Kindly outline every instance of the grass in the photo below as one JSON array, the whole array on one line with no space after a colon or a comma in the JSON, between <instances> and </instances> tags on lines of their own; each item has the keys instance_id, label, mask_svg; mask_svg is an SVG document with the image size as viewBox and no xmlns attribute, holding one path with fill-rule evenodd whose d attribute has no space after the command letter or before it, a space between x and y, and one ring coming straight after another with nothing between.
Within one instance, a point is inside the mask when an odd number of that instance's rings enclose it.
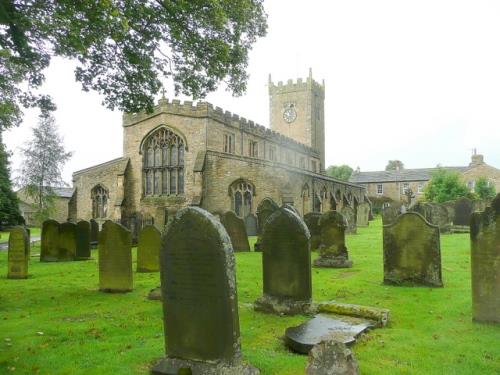
<instances>
[{"instance_id":1,"label":"grass","mask_svg":"<svg viewBox=\"0 0 500 375\"><path fill-rule=\"evenodd\" d=\"M4 243L8 242L9 238L10 232L6 231L0 231L0 243ZM40 236L40 228L36 227L32 227L34 228L30 228L30 235L33 236Z\"/></svg>"},{"instance_id":2,"label":"grass","mask_svg":"<svg viewBox=\"0 0 500 375\"><path fill-rule=\"evenodd\" d=\"M134 292L122 295L97 292L98 276L96 261L57 263L40 263L37 258L31 258L29 280L9 280L5 278L7 257L5 252L0 252L0 268L3 274L0 280L0 374L147 374L152 363L164 355L164 345L161 303L145 299L148 291L159 284L159 274L134 274ZM354 265L352 269L313 269L313 296L315 301L330 300L383 307L391 310L390 324L385 328L374 330L363 337L352 347L363 374L454 374L500 374L500 326L471 323L471 312L469 239L467 234L442 235L441 239L444 288L383 286L381 224L378 219L367 228L359 228L357 235L348 236L347 243ZM242 350L245 359L260 369L262 374L303 374L307 358L287 351L281 340L285 328L305 321L305 316L279 317L254 312L250 304L262 294L261 257L260 253L236 253ZM40 252L36 247L31 253Z\"/></svg>"}]
</instances>

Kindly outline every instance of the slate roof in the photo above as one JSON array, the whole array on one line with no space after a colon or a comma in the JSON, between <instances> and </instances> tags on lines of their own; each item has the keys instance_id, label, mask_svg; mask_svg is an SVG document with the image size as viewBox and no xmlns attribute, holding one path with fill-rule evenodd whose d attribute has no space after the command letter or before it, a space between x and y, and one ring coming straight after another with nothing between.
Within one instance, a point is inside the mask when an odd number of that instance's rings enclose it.
<instances>
[{"instance_id":1,"label":"slate roof","mask_svg":"<svg viewBox=\"0 0 500 375\"><path fill-rule=\"evenodd\" d=\"M74 189L69 187L52 187L52 189L54 192L56 196L64 198L71 198L73 194Z\"/></svg>"},{"instance_id":2,"label":"slate roof","mask_svg":"<svg viewBox=\"0 0 500 375\"><path fill-rule=\"evenodd\" d=\"M118 165L119 173L125 173L125 170L129 161L129 157L120 157L115 159L99 164L80 170L73 172L73 176L93 170L101 168L106 168L110 167L114 165Z\"/></svg>"},{"instance_id":3,"label":"slate roof","mask_svg":"<svg viewBox=\"0 0 500 375\"><path fill-rule=\"evenodd\" d=\"M431 168L408 169L404 169L397 171L385 171L363 172L353 173L349 181L357 184L382 182L421 181L426 181L430 180L432 172L433 172L439 169L443 169L462 173L468 170L471 167L465 166L467 167L453 167Z\"/></svg>"}]
</instances>

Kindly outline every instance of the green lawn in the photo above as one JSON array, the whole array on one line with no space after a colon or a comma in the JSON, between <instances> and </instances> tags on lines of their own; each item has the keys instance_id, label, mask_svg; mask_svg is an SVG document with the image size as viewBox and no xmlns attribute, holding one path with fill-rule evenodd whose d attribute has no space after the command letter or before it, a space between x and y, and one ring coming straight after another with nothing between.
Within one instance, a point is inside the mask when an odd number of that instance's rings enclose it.
<instances>
[{"instance_id":1,"label":"green lawn","mask_svg":"<svg viewBox=\"0 0 500 375\"><path fill-rule=\"evenodd\" d=\"M161 303L145 299L148 291L159 283L159 274L134 274L134 292L122 295L97 292L98 275L96 262L40 263L36 257L31 259L29 280L6 280L6 251L0 253L0 373L27 374L126 374L147 373L152 362L163 356L164 347ZM440 289L382 286L382 259L381 222L376 220L369 228L360 228L357 235L348 236L348 247L355 266L351 269L313 269L313 296L315 301L330 300L383 307L392 310L389 327L374 330L363 337L353 348L363 374L438 374L443 375L500 374L500 326L476 324L471 322L469 239L467 234L442 235L442 260L445 287ZM261 255L257 253L238 253L236 257L242 349L244 358L260 369L263 374L303 374L307 357L288 352L281 340L285 328L305 321L305 316L279 317L254 312L250 304L261 295ZM38 253L40 249L34 248L31 253Z\"/></svg>"},{"instance_id":2,"label":"green lawn","mask_svg":"<svg viewBox=\"0 0 500 375\"><path fill-rule=\"evenodd\" d=\"M3 243L8 242L10 232L6 231L0 231L0 243ZM31 236L40 236L40 228L36 227L32 228L30 228L30 232Z\"/></svg>"}]
</instances>

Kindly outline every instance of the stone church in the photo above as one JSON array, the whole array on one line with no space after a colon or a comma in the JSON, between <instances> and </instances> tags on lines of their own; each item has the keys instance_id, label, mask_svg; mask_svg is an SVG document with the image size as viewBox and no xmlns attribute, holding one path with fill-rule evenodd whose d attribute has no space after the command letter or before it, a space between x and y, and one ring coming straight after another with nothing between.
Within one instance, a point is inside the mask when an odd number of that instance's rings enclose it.
<instances>
[{"instance_id":1,"label":"stone church","mask_svg":"<svg viewBox=\"0 0 500 375\"><path fill-rule=\"evenodd\" d=\"M324 105L325 85L314 81L311 72L306 80L273 83L269 77L270 129L205 102L194 103L185 101L161 99L152 113L127 113L123 115L123 157L78 171L73 174L74 194L70 204L69 215L70 220L94 218L98 221L117 220L130 227L150 222L161 227L180 209L187 206L198 206L214 213L231 210L244 219L254 216L259 203L268 196L279 204L291 204L302 214L312 211L320 212L350 206L354 209L367 199L365 188L355 184L336 180L325 175L325 126Z\"/></svg>"}]
</instances>

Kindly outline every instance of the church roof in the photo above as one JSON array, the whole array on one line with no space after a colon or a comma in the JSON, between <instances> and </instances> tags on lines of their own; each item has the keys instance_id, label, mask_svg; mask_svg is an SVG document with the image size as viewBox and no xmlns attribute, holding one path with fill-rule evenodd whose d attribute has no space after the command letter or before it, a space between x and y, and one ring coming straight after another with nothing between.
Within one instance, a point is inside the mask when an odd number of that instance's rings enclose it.
<instances>
[{"instance_id":1,"label":"church roof","mask_svg":"<svg viewBox=\"0 0 500 375\"><path fill-rule=\"evenodd\" d=\"M404 169L388 171L358 172L354 172L349 180L350 182L358 184L383 182L422 181L427 181L431 179L432 173L440 169L459 172L460 174L466 171L471 167L465 166L467 167L453 167L431 168L408 169Z\"/></svg>"},{"instance_id":2,"label":"church roof","mask_svg":"<svg viewBox=\"0 0 500 375\"><path fill-rule=\"evenodd\" d=\"M75 175L88 172L94 170L102 168L107 168L115 166L117 166L117 174L121 174L125 173L125 170L129 161L129 157L121 157L99 164L80 170L74 172L73 175Z\"/></svg>"}]
</instances>

